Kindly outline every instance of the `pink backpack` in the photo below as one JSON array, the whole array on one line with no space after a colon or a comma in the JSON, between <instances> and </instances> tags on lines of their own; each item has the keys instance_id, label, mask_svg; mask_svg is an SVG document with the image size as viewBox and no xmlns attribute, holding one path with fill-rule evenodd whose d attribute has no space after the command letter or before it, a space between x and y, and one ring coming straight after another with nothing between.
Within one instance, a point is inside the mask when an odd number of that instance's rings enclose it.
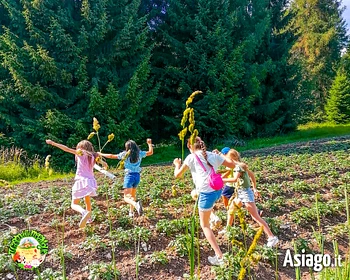
<instances>
[{"instance_id":1,"label":"pink backpack","mask_svg":"<svg viewBox=\"0 0 350 280\"><path fill-rule=\"evenodd\" d=\"M211 171L209 175L208 182L210 187L215 190L215 191L220 190L223 188L224 184L223 180L220 174L216 173L213 167L211 167ZM194 154L199 163L205 172L207 171L202 162L196 154Z\"/></svg>"}]
</instances>

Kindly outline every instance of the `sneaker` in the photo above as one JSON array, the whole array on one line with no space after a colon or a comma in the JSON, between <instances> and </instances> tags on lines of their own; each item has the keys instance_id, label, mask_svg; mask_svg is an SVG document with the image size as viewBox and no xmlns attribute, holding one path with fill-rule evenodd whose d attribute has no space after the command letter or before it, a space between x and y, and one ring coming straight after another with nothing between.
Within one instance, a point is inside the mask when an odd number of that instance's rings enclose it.
<instances>
[{"instance_id":1,"label":"sneaker","mask_svg":"<svg viewBox=\"0 0 350 280\"><path fill-rule=\"evenodd\" d=\"M140 201L136 202L136 203L135 207L137 211L139 216L142 216L143 212L142 204L141 201Z\"/></svg>"},{"instance_id":2,"label":"sneaker","mask_svg":"<svg viewBox=\"0 0 350 280\"><path fill-rule=\"evenodd\" d=\"M134 213L130 211L129 210L129 214L128 214L130 218L133 218L134 217Z\"/></svg>"},{"instance_id":3,"label":"sneaker","mask_svg":"<svg viewBox=\"0 0 350 280\"><path fill-rule=\"evenodd\" d=\"M261 218L263 214L263 210L258 210L258 213Z\"/></svg>"},{"instance_id":4,"label":"sneaker","mask_svg":"<svg viewBox=\"0 0 350 280\"><path fill-rule=\"evenodd\" d=\"M82 219L80 221L79 226L80 228L84 228L88 220L91 216L91 211L89 211L85 210L82 214Z\"/></svg>"},{"instance_id":5,"label":"sneaker","mask_svg":"<svg viewBox=\"0 0 350 280\"><path fill-rule=\"evenodd\" d=\"M210 256L209 255L208 260L211 265L220 266L224 264L224 262L223 258L218 258L216 255L212 257Z\"/></svg>"},{"instance_id":6,"label":"sneaker","mask_svg":"<svg viewBox=\"0 0 350 280\"><path fill-rule=\"evenodd\" d=\"M218 232L219 235L225 235L227 233L227 229L225 228Z\"/></svg>"},{"instance_id":7,"label":"sneaker","mask_svg":"<svg viewBox=\"0 0 350 280\"><path fill-rule=\"evenodd\" d=\"M274 247L279 241L279 239L275 236L273 237L268 238L268 241L266 246L272 248L270 247Z\"/></svg>"}]
</instances>

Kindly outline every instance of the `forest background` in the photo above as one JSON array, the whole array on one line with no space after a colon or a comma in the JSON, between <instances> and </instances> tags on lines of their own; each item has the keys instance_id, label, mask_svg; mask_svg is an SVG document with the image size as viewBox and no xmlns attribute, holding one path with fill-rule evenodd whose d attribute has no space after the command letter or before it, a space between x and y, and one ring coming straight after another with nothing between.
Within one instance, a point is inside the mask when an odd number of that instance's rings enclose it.
<instances>
[{"instance_id":1,"label":"forest background","mask_svg":"<svg viewBox=\"0 0 350 280\"><path fill-rule=\"evenodd\" d=\"M24 149L30 155L46 155L50 151L44 140L48 138L73 147L91 132L92 117L97 117L101 125L100 135L115 134L115 140L108 145L108 151L117 152L128 138L143 142L149 136L157 143L174 142L180 129L180 122L187 98L195 89L204 92L195 99L196 127L208 144L223 143L226 139L246 139L279 135L295 130L298 124L327 121L340 124L350 122L350 59L347 51L349 39L342 15L344 10L341 0L257 0L253 1L231 0L214 1L210 0L93 0L0 0L0 146L7 147L15 146ZM60 157L53 157L52 165L71 168L74 162L57 150Z\"/></svg>"}]
</instances>

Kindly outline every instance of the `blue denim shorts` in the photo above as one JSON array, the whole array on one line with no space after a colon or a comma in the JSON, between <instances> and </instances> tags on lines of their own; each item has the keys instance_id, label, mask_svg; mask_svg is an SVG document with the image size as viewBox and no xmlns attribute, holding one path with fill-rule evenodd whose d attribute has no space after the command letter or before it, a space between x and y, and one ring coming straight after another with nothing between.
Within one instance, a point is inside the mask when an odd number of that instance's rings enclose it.
<instances>
[{"instance_id":1,"label":"blue denim shorts","mask_svg":"<svg viewBox=\"0 0 350 280\"><path fill-rule=\"evenodd\" d=\"M242 203L253 202L255 202L254 195L254 193L251 188L239 188L237 192L237 195L239 199L240 199Z\"/></svg>"},{"instance_id":2,"label":"blue denim shorts","mask_svg":"<svg viewBox=\"0 0 350 280\"><path fill-rule=\"evenodd\" d=\"M202 191L199 195L198 202L198 207L200 211L208 211L212 210L213 207L215 202L221 197L222 191L223 190L217 190L219 191L215 191L208 193L202 193Z\"/></svg>"},{"instance_id":3,"label":"blue denim shorts","mask_svg":"<svg viewBox=\"0 0 350 280\"><path fill-rule=\"evenodd\" d=\"M223 196L229 199L231 198L235 191L235 189L236 188L225 185L222 192L222 196Z\"/></svg>"},{"instance_id":4,"label":"blue denim shorts","mask_svg":"<svg viewBox=\"0 0 350 280\"><path fill-rule=\"evenodd\" d=\"M137 186L140 182L140 173L136 172L125 173L123 188L125 189L128 188L136 188Z\"/></svg>"}]
</instances>

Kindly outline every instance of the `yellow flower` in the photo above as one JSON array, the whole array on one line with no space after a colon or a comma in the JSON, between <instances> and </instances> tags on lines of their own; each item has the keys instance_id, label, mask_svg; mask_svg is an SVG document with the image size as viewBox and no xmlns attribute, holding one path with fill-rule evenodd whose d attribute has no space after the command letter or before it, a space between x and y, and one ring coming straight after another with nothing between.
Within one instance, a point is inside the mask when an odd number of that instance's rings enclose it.
<instances>
[{"instance_id":1,"label":"yellow flower","mask_svg":"<svg viewBox=\"0 0 350 280\"><path fill-rule=\"evenodd\" d=\"M193 125L195 121L194 120L194 110L192 107L189 113L189 121L192 125L193 122Z\"/></svg>"},{"instance_id":2,"label":"yellow flower","mask_svg":"<svg viewBox=\"0 0 350 280\"><path fill-rule=\"evenodd\" d=\"M49 166L50 165L49 160L51 156L52 155L48 155L45 159L45 169L48 170Z\"/></svg>"},{"instance_id":3,"label":"yellow flower","mask_svg":"<svg viewBox=\"0 0 350 280\"><path fill-rule=\"evenodd\" d=\"M83 155L83 151L80 149L79 148L76 152L78 156L82 156Z\"/></svg>"},{"instance_id":4,"label":"yellow flower","mask_svg":"<svg viewBox=\"0 0 350 280\"><path fill-rule=\"evenodd\" d=\"M90 140L96 133L95 132L91 132L88 136L87 139Z\"/></svg>"},{"instance_id":5,"label":"yellow flower","mask_svg":"<svg viewBox=\"0 0 350 280\"><path fill-rule=\"evenodd\" d=\"M239 280L243 280L246 274L246 269L243 267L242 267L239 274L238 279Z\"/></svg>"},{"instance_id":6,"label":"yellow flower","mask_svg":"<svg viewBox=\"0 0 350 280\"><path fill-rule=\"evenodd\" d=\"M177 191L175 185L174 185L171 187L172 191L172 196L174 196L174 198L177 194Z\"/></svg>"},{"instance_id":7,"label":"yellow flower","mask_svg":"<svg viewBox=\"0 0 350 280\"><path fill-rule=\"evenodd\" d=\"M184 110L183 115L181 122L181 126L184 127L188 118L188 114L189 114L191 109L189 108L188 108Z\"/></svg>"},{"instance_id":8,"label":"yellow flower","mask_svg":"<svg viewBox=\"0 0 350 280\"><path fill-rule=\"evenodd\" d=\"M190 96L186 101L186 107L189 107L187 106L193 102L193 97Z\"/></svg>"},{"instance_id":9,"label":"yellow flower","mask_svg":"<svg viewBox=\"0 0 350 280\"><path fill-rule=\"evenodd\" d=\"M131 151L129 151L131 150L127 151L123 158L120 160L117 166L117 170L120 169L124 169L125 165L125 161L129 155Z\"/></svg>"},{"instance_id":10,"label":"yellow flower","mask_svg":"<svg viewBox=\"0 0 350 280\"><path fill-rule=\"evenodd\" d=\"M93 128L97 133L100 127L98 120L94 117L93 120Z\"/></svg>"},{"instance_id":11,"label":"yellow flower","mask_svg":"<svg viewBox=\"0 0 350 280\"><path fill-rule=\"evenodd\" d=\"M114 138L115 136L112 132L109 136L108 134L108 142L111 142Z\"/></svg>"},{"instance_id":12,"label":"yellow flower","mask_svg":"<svg viewBox=\"0 0 350 280\"><path fill-rule=\"evenodd\" d=\"M189 107L187 106L193 102L193 98L198 94L202 93L202 91L196 91L194 92L193 92L187 100L186 103L186 107Z\"/></svg>"},{"instance_id":13,"label":"yellow flower","mask_svg":"<svg viewBox=\"0 0 350 280\"><path fill-rule=\"evenodd\" d=\"M194 127L194 123L191 123L188 128L191 133L193 133Z\"/></svg>"},{"instance_id":14,"label":"yellow flower","mask_svg":"<svg viewBox=\"0 0 350 280\"><path fill-rule=\"evenodd\" d=\"M180 139L180 140L184 140L185 136L186 138L187 131L187 127L186 127L182 130L181 131L178 135Z\"/></svg>"},{"instance_id":15,"label":"yellow flower","mask_svg":"<svg viewBox=\"0 0 350 280\"><path fill-rule=\"evenodd\" d=\"M197 136L198 136L198 130L196 129L194 129L193 132L190 137L190 144L193 145Z\"/></svg>"}]
</instances>

